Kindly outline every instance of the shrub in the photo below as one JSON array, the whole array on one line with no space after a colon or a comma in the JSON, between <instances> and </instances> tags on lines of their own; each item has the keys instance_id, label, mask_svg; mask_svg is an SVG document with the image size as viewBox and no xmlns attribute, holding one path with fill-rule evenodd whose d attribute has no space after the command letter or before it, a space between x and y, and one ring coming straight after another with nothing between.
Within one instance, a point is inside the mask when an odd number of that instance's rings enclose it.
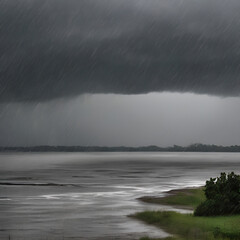
<instances>
[{"instance_id":1,"label":"shrub","mask_svg":"<svg viewBox=\"0 0 240 240\"><path fill-rule=\"evenodd\" d=\"M221 173L220 177L214 178L210 178L210 180L206 181L205 190L206 201L200 204L196 209L194 213L195 216L208 216L227 215L240 214L240 175L237 175L233 172L226 175L226 173Z\"/></svg>"}]
</instances>

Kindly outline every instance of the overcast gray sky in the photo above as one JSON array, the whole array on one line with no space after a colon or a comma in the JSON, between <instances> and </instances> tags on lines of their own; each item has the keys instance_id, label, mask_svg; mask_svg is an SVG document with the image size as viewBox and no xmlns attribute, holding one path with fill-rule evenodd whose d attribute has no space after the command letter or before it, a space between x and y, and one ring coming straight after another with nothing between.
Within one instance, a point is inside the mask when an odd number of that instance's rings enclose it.
<instances>
[{"instance_id":1,"label":"overcast gray sky","mask_svg":"<svg viewBox=\"0 0 240 240\"><path fill-rule=\"evenodd\" d=\"M187 145L193 143L199 143L229 145L240 144L240 113L239 109L240 103L240 98L235 97L227 98L222 98L205 95L170 93L151 93L140 95L123 95L105 94L87 95L81 96L71 100L57 100L49 102L21 104L22 103L8 104L4 104L1 108L2 114L0 119L1 123L0 128L1 134L0 145L70 145L100 145L117 146L122 145L133 146L152 145L167 146L175 144L182 145Z\"/></svg>"},{"instance_id":2,"label":"overcast gray sky","mask_svg":"<svg viewBox=\"0 0 240 240\"><path fill-rule=\"evenodd\" d=\"M0 145L40 145L44 144L55 145L122 145L135 146L152 144L166 146L175 144L186 145L197 142L228 145L240 143L240 68L240 0L234 0L80 0L10 0L1 0L0 5Z\"/></svg>"}]
</instances>

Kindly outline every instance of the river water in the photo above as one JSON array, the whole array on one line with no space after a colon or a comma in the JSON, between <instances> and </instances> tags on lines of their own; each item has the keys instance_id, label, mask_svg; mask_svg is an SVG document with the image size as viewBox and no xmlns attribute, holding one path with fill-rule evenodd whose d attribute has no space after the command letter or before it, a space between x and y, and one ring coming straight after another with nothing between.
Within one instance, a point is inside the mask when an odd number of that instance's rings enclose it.
<instances>
[{"instance_id":1,"label":"river water","mask_svg":"<svg viewBox=\"0 0 240 240\"><path fill-rule=\"evenodd\" d=\"M27 239L46 239L50 240L57 239L87 239L91 240L100 239L137 239L143 236L162 237L169 236L164 231L127 217L127 215L149 209L175 210L170 207L143 203L136 198L148 195L164 195L166 190L203 185L206 179L216 176L223 171L240 173L240 153L125 153L0 153L0 239Z\"/></svg>"}]
</instances>

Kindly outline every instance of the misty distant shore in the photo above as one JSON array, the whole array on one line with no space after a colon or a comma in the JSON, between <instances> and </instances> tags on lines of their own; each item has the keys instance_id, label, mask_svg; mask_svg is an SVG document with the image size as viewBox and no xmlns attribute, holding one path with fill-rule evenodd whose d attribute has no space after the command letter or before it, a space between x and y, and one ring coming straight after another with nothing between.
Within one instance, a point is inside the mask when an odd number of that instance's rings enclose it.
<instances>
[{"instance_id":1,"label":"misty distant shore","mask_svg":"<svg viewBox=\"0 0 240 240\"><path fill-rule=\"evenodd\" d=\"M185 147L176 145L169 147L160 147L152 145L151 146L133 147L120 146L118 147L94 146L42 146L20 147L0 147L0 152L240 152L240 145L224 146L213 145L197 144L193 144Z\"/></svg>"}]
</instances>

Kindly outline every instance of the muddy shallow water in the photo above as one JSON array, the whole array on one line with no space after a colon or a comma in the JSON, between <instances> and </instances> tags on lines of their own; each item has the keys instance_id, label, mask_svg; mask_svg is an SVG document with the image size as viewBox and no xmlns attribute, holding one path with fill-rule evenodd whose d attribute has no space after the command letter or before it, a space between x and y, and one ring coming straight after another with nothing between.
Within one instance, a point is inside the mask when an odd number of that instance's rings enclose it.
<instances>
[{"instance_id":1,"label":"muddy shallow water","mask_svg":"<svg viewBox=\"0 0 240 240\"><path fill-rule=\"evenodd\" d=\"M190 186L198 186L203 185L206 179L217 175L223 171L240 173L240 153L234 153L3 153L0 156L0 239L8 239L9 235L14 239L128 239L137 239L141 236L163 237L168 235L164 231L144 224L128 217L127 215L148 209L155 209L174 210L170 207L147 204L137 200L138 197L149 195L163 195L165 191Z\"/></svg>"}]
</instances>

